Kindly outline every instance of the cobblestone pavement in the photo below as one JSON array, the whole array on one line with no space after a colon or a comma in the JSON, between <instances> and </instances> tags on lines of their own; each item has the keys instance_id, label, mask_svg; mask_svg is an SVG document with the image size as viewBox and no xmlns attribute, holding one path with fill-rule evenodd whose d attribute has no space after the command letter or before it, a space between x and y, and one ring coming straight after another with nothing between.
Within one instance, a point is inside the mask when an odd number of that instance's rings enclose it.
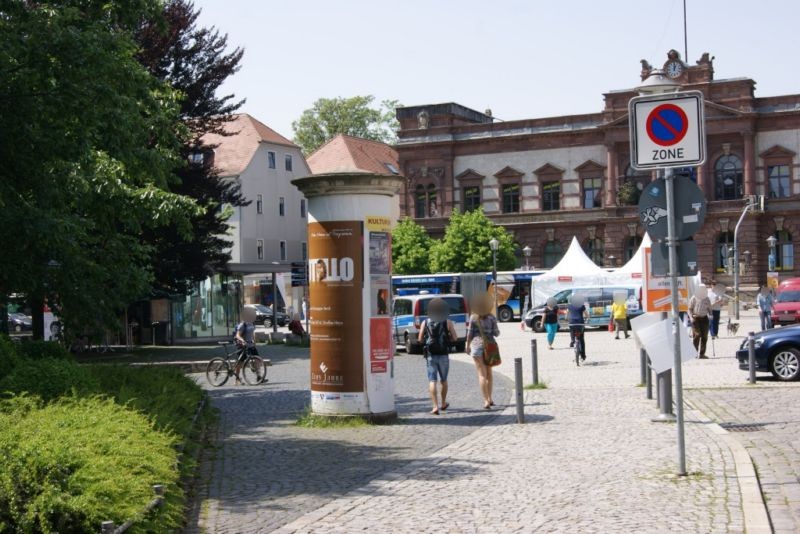
<instances>
[{"instance_id":1,"label":"cobblestone pavement","mask_svg":"<svg viewBox=\"0 0 800 534\"><path fill-rule=\"evenodd\" d=\"M444 416L430 416L424 362L421 356L399 356L396 360L396 378L397 408L401 419L399 424L341 429L309 429L292 425L309 402L307 349L281 349L279 353L267 346L273 365L269 371L270 383L264 387L229 386L209 390L212 402L220 412L215 448L201 466L200 485L188 532L269 532L386 473L401 469L495 420L500 411L483 411L474 368L471 363L453 362L450 369L450 408ZM501 405L510 398L511 382L500 376L496 385L496 400Z\"/></svg>"},{"instance_id":2,"label":"cobblestone pavement","mask_svg":"<svg viewBox=\"0 0 800 534\"><path fill-rule=\"evenodd\" d=\"M764 380L755 387L693 390L688 392L687 400L725 428L730 424L729 431L746 449L755 463L772 525L775 531L781 533L800 532L800 384L783 384ZM756 431L741 432L735 430L753 430L743 425L760 425Z\"/></svg>"},{"instance_id":3,"label":"cobblestone pavement","mask_svg":"<svg viewBox=\"0 0 800 534\"><path fill-rule=\"evenodd\" d=\"M529 391L526 398L527 425L513 425L513 409L502 418L432 455L412 468L382 478L284 527L284 532L350 532L358 530L396 532L460 531L469 532L622 532L637 531L744 532L742 501L732 453L706 426L687 413L686 436L688 477L675 478L677 458L675 425L650 422L657 412L653 401L646 400L640 382L638 350L633 340L616 340L606 331L587 331L587 363L576 369L567 333L558 333L554 350L548 350L543 334L532 334L538 340L540 376L549 389ZM684 364L684 381L687 387L721 387L744 384L747 374L739 370L733 355L744 337L723 337L713 342L717 358ZM530 332L521 332L518 325L501 325L500 347L505 359L499 370L513 377L513 357L523 358L525 382L530 382ZM743 316L739 332L745 333L755 317Z\"/></svg>"}]
</instances>

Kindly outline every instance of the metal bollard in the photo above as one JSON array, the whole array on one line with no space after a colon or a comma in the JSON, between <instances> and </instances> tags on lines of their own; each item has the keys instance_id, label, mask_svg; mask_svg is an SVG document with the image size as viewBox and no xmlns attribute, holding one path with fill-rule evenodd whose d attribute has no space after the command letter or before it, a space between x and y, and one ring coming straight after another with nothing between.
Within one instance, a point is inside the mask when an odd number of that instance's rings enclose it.
<instances>
[{"instance_id":1,"label":"metal bollard","mask_svg":"<svg viewBox=\"0 0 800 534\"><path fill-rule=\"evenodd\" d=\"M652 401L653 397L652 369L650 367L650 360L645 351L646 365L646 373L645 380L646 398Z\"/></svg>"},{"instance_id":2,"label":"metal bollard","mask_svg":"<svg viewBox=\"0 0 800 534\"><path fill-rule=\"evenodd\" d=\"M115 523L112 521L103 521L101 524L101 534L110 534L114 532L115 530Z\"/></svg>"},{"instance_id":3,"label":"metal bollard","mask_svg":"<svg viewBox=\"0 0 800 534\"><path fill-rule=\"evenodd\" d=\"M662 373L657 374L657 381L659 404L658 402L660 414L651 420L655 422L670 422L675 421L675 417L673 413L672 390L672 371L669 370Z\"/></svg>"},{"instance_id":4,"label":"metal bollard","mask_svg":"<svg viewBox=\"0 0 800 534\"><path fill-rule=\"evenodd\" d=\"M748 337L749 380L748 380L750 384L756 384L756 370L755 353L755 349L754 332L749 332Z\"/></svg>"},{"instance_id":5,"label":"metal bollard","mask_svg":"<svg viewBox=\"0 0 800 534\"><path fill-rule=\"evenodd\" d=\"M645 349L641 347L640 352L640 384L646 384L647 362L647 354Z\"/></svg>"},{"instance_id":6,"label":"metal bollard","mask_svg":"<svg viewBox=\"0 0 800 534\"><path fill-rule=\"evenodd\" d=\"M517 423L524 423L524 396L523 387L522 364L522 358L514 358L515 374L515 383L516 401Z\"/></svg>"},{"instance_id":7,"label":"metal bollard","mask_svg":"<svg viewBox=\"0 0 800 534\"><path fill-rule=\"evenodd\" d=\"M531 347L532 369L532 384L536 385L539 383L538 370L538 348L536 339L531 339Z\"/></svg>"}]
</instances>

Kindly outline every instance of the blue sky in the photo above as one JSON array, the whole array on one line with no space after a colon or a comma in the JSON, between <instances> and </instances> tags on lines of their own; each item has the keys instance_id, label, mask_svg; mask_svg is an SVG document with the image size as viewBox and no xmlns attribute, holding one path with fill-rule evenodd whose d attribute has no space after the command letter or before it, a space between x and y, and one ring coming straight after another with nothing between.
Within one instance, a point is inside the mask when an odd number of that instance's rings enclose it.
<instances>
[{"instance_id":1,"label":"blue sky","mask_svg":"<svg viewBox=\"0 0 800 534\"><path fill-rule=\"evenodd\" d=\"M490 107L497 118L508 120L594 112L602 110L602 92L636 86L642 58L660 67L671 47L683 52L683 0L496 0L492 2L467 0L340 1L284 0L195 0L202 12L200 23L229 34L229 44L246 48L241 70L222 88L248 100L242 109L291 139L291 123L318 98L373 94L377 100L396 99L406 105L454 101L481 111ZM715 78L751 77L757 81L756 96L800 93L800 30L800 0L687 0L689 64L694 64L704 51L715 57Z\"/></svg>"}]
</instances>

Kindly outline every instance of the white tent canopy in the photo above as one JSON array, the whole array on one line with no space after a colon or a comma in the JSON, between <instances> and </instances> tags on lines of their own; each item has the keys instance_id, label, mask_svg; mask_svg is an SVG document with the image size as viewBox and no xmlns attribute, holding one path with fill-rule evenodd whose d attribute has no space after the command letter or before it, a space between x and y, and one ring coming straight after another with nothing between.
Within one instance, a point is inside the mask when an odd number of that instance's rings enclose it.
<instances>
[{"instance_id":1,"label":"white tent canopy","mask_svg":"<svg viewBox=\"0 0 800 534\"><path fill-rule=\"evenodd\" d=\"M560 290L572 287L578 287L582 285L597 285L605 283L606 271L592 261L584 252L577 239L573 237L570 247L557 265L544 274L533 279L533 287L534 305L541 305L551 296Z\"/></svg>"}]
</instances>

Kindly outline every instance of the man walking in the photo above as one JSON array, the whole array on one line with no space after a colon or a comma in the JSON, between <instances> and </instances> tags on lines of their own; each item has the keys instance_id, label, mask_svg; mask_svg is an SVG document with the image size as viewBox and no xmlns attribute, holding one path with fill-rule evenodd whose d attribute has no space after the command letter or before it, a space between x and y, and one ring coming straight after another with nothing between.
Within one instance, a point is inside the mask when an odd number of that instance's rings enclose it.
<instances>
[{"instance_id":1,"label":"man walking","mask_svg":"<svg viewBox=\"0 0 800 534\"><path fill-rule=\"evenodd\" d=\"M706 352L706 348L709 329L709 315L711 312L711 305L706 286L701 286L691 298L688 305L688 311L689 317L692 323L693 333L693 343L696 350L699 348L699 359L707 359Z\"/></svg>"}]
</instances>

